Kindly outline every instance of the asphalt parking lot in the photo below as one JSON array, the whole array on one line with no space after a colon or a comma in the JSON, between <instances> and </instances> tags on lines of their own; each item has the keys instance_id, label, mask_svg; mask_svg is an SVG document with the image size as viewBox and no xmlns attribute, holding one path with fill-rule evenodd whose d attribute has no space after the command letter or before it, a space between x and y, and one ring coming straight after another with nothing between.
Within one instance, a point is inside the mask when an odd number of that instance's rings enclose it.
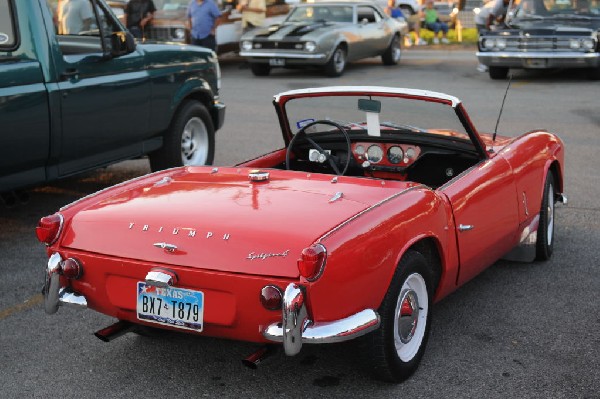
<instances>
[{"instance_id":1,"label":"asphalt parking lot","mask_svg":"<svg viewBox=\"0 0 600 399\"><path fill-rule=\"evenodd\" d=\"M145 337L129 334L106 344L91 334L114 321L95 312L63 308L54 316L44 314L39 293L46 259L44 249L35 239L34 228L39 218L82 196L150 171L146 159L129 161L28 191L28 200L11 208L0 206L0 398L251 397L416 398L600 398L600 215L600 162L600 115L598 108L600 82L589 82L579 71L515 72L498 131L511 136L540 127L555 132L564 140L566 148L566 190L569 206L557 206L555 254L549 262L531 264L500 261L435 306L429 345L417 374L400 386L373 381L358 363L351 343L305 347L299 356L287 358L281 353L267 360L255 371L243 366L240 359L258 348L252 344L169 333L159 337ZM342 78L326 78L317 70L277 70L265 78L255 78L238 57L222 57L223 100L228 106L225 125L217 135L216 165L230 165L283 146L271 101L274 94L290 89L334 85L374 85L420 88L448 93L462 99L476 126L483 131L494 130L507 82L489 80L488 75L477 72L473 48L443 47L405 51L400 66L384 67L377 58L350 65Z\"/></svg>"}]
</instances>

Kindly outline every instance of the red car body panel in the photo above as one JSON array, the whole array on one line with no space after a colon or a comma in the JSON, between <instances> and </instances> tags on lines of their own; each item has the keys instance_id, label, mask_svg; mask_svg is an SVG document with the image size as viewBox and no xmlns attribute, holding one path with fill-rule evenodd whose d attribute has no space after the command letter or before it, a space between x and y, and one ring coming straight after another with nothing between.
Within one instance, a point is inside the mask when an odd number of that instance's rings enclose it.
<instances>
[{"instance_id":1,"label":"red car body panel","mask_svg":"<svg viewBox=\"0 0 600 399\"><path fill-rule=\"evenodd\" d=\"M283 170L274 167L285 162L285 148L230 168L194 167L178 168L145 176L100 192L60 209L65 221L60 239L48 247L48 254L59 253L62 259L72 257L82 261L84 273L80 279L68 280L61 276L61 284L86 297L88 307L121 320L149 324L136 318L136 286L154 268L167 268L178 276L177 287L204 292L205 298L203 335L258 342L270 342L262 335L265 327L282 320L281 311L266 310L259 299L261 289L269 284L284 289L290 282L303 286L310 319L315 323L344 319L365 309L379 309L401 257L411 248L424 245L440 262L434 301L440 300L517 246L541 209L546 174L553 172L559 194L563 189L564 145L555 135L542 131L529 132L515 138L478 134L472 129L486 156L442 186L434 188L415 182ZM303 249L319 242L327 249L326 263L321 275L313 281L300 276L297 261ZM249 181L249 176L256 167L270 173L267 181ZM285 141L291 137L289 126L281 123ZM283 106L290 96L284 95L274 101ZM175 250L167 251L160 243L176 246ZM443 98L436 101L451 105L454 100ZM461 106L457 104L465 120L470 121ZM280 120L285 113L278 109Z\"/></svg>"}]
</instances>

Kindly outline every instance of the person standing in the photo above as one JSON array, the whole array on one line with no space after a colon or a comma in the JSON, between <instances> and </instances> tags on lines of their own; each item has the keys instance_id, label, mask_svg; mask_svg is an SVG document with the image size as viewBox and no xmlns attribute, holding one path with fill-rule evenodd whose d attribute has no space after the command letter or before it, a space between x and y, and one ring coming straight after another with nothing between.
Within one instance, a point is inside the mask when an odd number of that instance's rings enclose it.
<instances>
[{"instance_id":1,"label":"person standing","mask_svg":"<svg viewBox=\"0 0 600 399\"><path fill-rule=\"evenodd\" d=\"M437 44L441 41L438 37L440 32L442 33L441 43L448 44L449 42L447 38L448 26L445 22L441 22L438 15L437 11L434 7L434 0L427 0L426 5L423 11L424 21L424 27L434 32L434 36L433 43Z\"/></svg>"},{"instance_id":2,"label":"person standing","mask_svg":"<svg viewBox=\"0 0 600 399\"><path fill-rule=\"evenodd\" d=\"M192 44L209 48L216 52L216 41L215 34L221 13L213 0L191 0L187 10L188 22L191 30Z\"/></svg>"},{"instance_id":3,"label":"person standing","mask_svg":"<svg viewBox=\"0 0 600 399\"><path fill-rule=\"evenodd\" d=\"M125 8L125 24L127 28L136 39L144 39L144 28L149 25L153 18L156 11L156 8L152 0L129 0Z\"/></svg>"},{"instance_id":4,"label":"person standing","mask_svg":"<svg viewBox=\"0 0 600 399\"><path fill-rule=\"evenodd\" d=\"M57 17L59 29L58 30L59 34L66 35L71 34L76 35L83 31L89 30L94 16L89 0L61 0L58 5L58 13Z\"/></svg>"},{"instance_id":5,"label":"person standing","mask_svg":"<svg viewBox=\"0 0 600 399\"><path fill-rule=\"evenodd\" d=\"M506 15L508 11L508 7L510 3L510 0L495 0L494 6L492 8L486 22L486 29L489 30L492 24L495 23L503 25L506 18Z\"/></svg>"},{"instance_id":6,"label":"person standing","mask_svg":"<svg viewBox=\"0 0 600 399\"><path fill-rule=\"evenodd\" d=\"M266 15L266 0L243 0L237 5L237 10L241 12L242 16L242 28L244 33L254 28L263 26Z\"/></svg>"}]
</instances>

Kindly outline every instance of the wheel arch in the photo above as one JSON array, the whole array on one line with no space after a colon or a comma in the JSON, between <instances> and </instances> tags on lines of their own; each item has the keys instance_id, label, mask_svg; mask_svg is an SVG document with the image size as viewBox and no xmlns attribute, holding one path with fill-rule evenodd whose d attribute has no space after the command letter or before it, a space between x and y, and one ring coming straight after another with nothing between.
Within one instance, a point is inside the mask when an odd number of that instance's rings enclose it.
<instances>
[{"instance_id":1,"label":"wheel arch","mask_svg":"<svg viewBox=\"0 0 600 399\"><path fill-rule=\"evenodd\" d=\"M178 113L188 101L197 101L204 105L211 117L215 131L219 129L221 122L213 104L214 102L215 95L208 82L203 79L193 78L195 79L189 79L180 87L178 91L173 97L170 109L170 113L168 127L170 127Z\"/></svg>"}]
</instances>

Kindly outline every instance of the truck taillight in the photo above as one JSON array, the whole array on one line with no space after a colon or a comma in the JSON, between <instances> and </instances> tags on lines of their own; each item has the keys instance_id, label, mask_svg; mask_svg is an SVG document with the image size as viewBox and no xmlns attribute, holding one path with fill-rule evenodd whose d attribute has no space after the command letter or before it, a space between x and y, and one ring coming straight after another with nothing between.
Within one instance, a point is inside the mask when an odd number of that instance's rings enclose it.
<instances>
[{"instance_id":1,"label":"truck taillight","mask_svg":"<svg viewBox=\"0 0 600 399\"><path fill-rule=\"evenodd\" d=\"M36 234L39 241L48 245L52 245L58 238L62 229L63 221L62 215L58 214L55 214L41 218L36 229Z\"/></svg>"},{"instance_id":2,"label":"truck taillight","mask_svg":"<svg viewBox=\"0 0 600 399\"><path fill-rule=\"evenodd\" d=\"M322 274L325 264L327 254L326 249L322 244L315 244L302 250L301 257L298 261L298 268L301 276L310 281L314 281Z\"/></svg>"}]
</instances>

